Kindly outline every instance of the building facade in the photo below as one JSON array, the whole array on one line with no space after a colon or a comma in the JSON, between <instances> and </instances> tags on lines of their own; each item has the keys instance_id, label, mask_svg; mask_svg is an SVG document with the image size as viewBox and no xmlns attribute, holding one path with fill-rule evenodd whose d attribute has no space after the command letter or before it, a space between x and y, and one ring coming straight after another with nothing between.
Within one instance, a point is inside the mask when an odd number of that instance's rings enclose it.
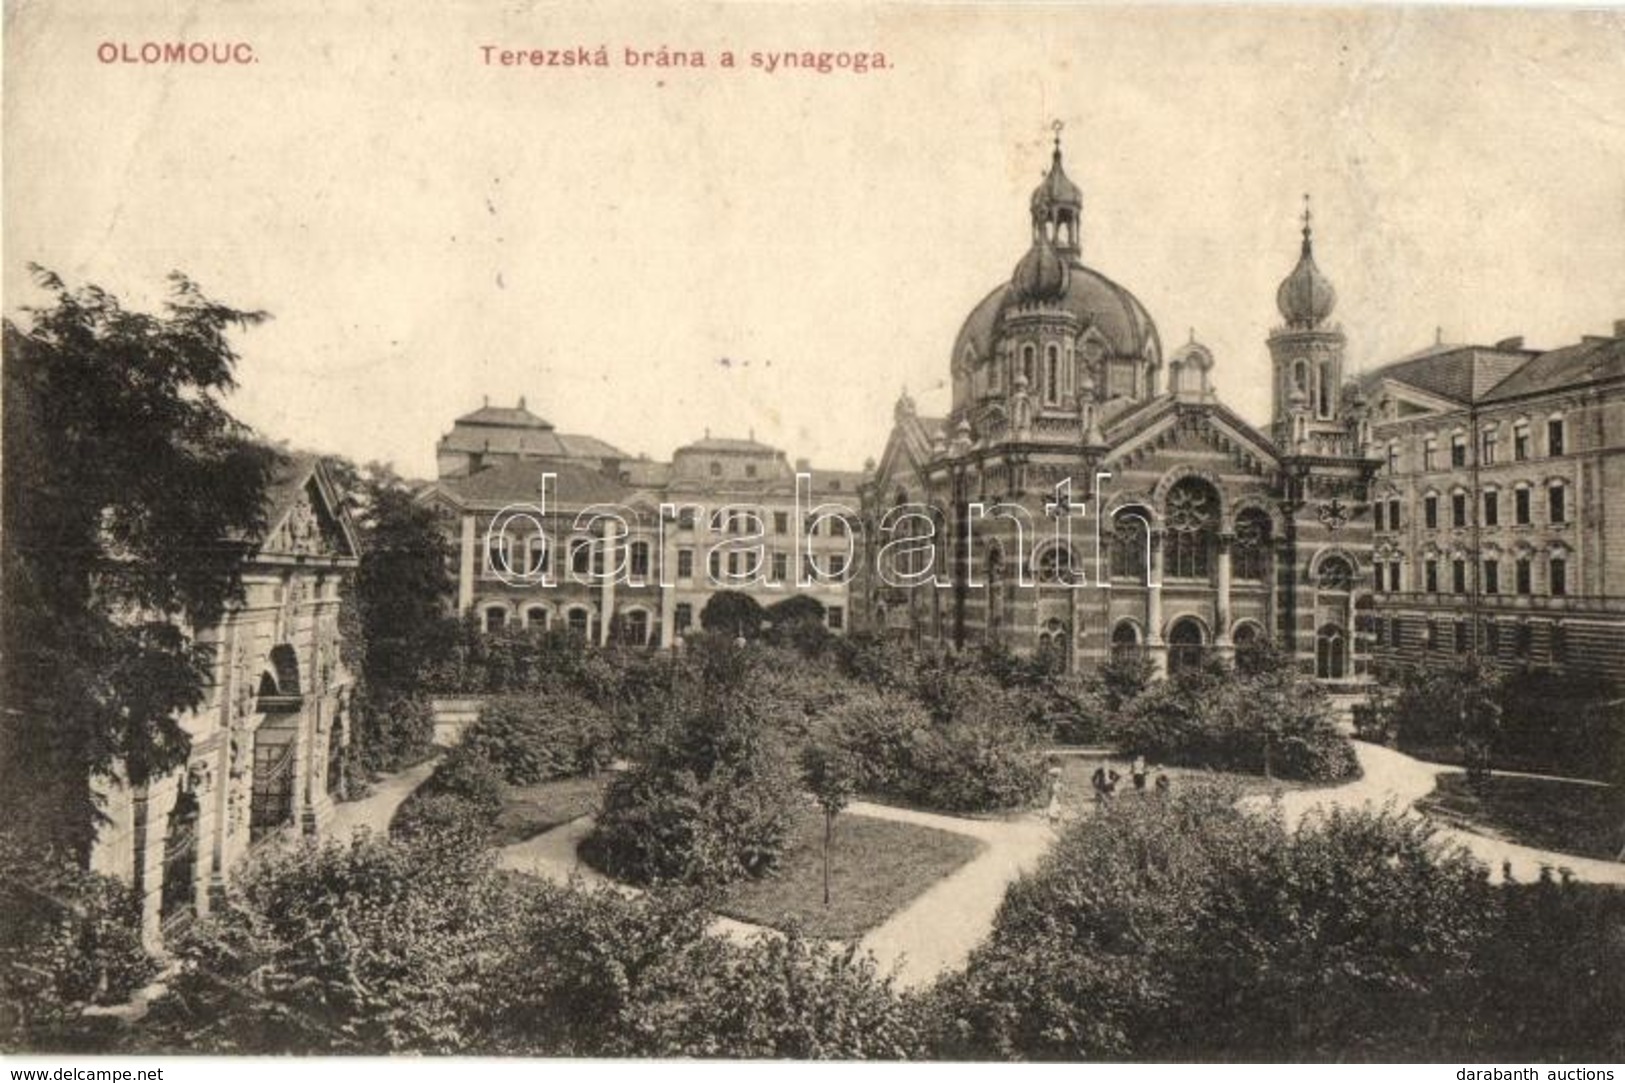
<instances>
[{"instance_id":1,"label":"building facade","mask_svg":"<svg viewBox=\"0 0 1625 1083\"><path fill-rule=\"evenodd\" d=\"M309 456L288 456L280 463L268 493L266 536L245 543L244 597L215 628L196 630L196 641L215 647L214 673L203 704L180 720L192 743L187 766L140 786L107 785L102 788L104 822L91 852L91 869L131 882L141 902L143 940L159 947L165 928L207 912L223 891L235 864L253 848L282 836L319 833L332 815L334 791L341 785L341 751L348 743L352 680L340 657L340 579L356 566L356 539L321 461Z\"/></svg>"},{"instance_id":2,"label":"building facade","mask_svg":"<svg viewBox=\"0 0 1625 1083\"><path fill-rule=\"evenodd\" d=\"M1022 654L1046 654L1056 666L1086 670L1122 653L1144 655L1160 673L1269 639L1294 655L1301 668L1329 682L1359 682L1371 661L1354 631L1372 602L1370 485L1380 463L1371 452L1367 403L1345 389L1343 332L1330 321L1336 294L1315 263L1307 210L1300 256L1275 298L1283 320L1266 343L1273 364L1274 410L1269 433L1255 429L1222 403L1215 391L1216 358L1196 340L1168 349L1148 311L1129 291L1082 261L1082 194L1066 175L1058 139L1049 171L1030 200L1031 243L1011 274L975 307L957 334L949 360L953 401L947 417L921 417L906 394L896 406L892 433L865 490L865 559L858 594L864 622L876 630L942 644L1001 643ZM902 561L893 558L899 538L909 539Z\"/></svg>"},{"instance_id":3,"label":"building facade","mask_svg":"<svg viewBox=\"0 0 1625 1083\"><path fill-rule=\"evenodd\" d=\"M1387 665L1412 665L1472 652L1503 668L1531 665L1570 668L1625 681L1625 321L1617 322L1612 336L1592 336L1557 350L1535 351L1512 339L1487 347L1441 345L1366 373L1360 384L1374 406L1373 441L1382 462L1374 490L1375 603L1370 631L1374 656Z\"/></svg>"},{"instance_id":4,"label":"building facade","mask_svg":"<svg viewBox=\"0 0 1625 1083\"><path fill-rule=\"evenodd\" d=\"M820 506L843 500L856 521L861 474L814 469L803 460L792 468L784 452L751 439L715 438L708 436L676 450L671 463L617 457L589 465L578 457L528 448L510 458L455 464L419 496L439 514L457 559L455 612L474 615L483 629L565 626L594 644L673 645L698 622L706 604L719 590L739 591L766 607L798 593L817 599L833 632L848 627L849 518L817 514ZM534 432L537 418L512 418L518 431ZM520 436L509 434L493 439L493 446L518 446ZM809 585L800 584L811 558L818 573ZM488 409L469 416L487 415L486 428L498 428Z\"/></svg>"}]
</instances>

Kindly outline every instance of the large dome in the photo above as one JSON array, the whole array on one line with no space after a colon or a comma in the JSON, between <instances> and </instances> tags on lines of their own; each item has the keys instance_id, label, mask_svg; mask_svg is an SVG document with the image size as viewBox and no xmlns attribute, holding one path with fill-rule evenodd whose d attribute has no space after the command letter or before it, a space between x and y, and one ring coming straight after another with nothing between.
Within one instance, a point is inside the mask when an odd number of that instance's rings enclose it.
<instances>
[{"instance_id":1,"label":"large dome","mask_svg":"<svg viewBox=\"0 0 1625 1083\"><path fill-rule=\"evenodd\" d=\"M1044 307L1068 312L1078 320L1080 336L1093 326L1105 338L1110 356L1140 358L1160 362L1160 337L1146 308L1133 294L1097 271L1074 261L1068 266L1064 287L1054 299L1043 298ZM954 358L962 361L969 356L973 364L989 360L1005 314L1023 305L1022 293L1009 283L998 287L973 309L961 328L954 347Z\"/></svg>"}]
</instances>

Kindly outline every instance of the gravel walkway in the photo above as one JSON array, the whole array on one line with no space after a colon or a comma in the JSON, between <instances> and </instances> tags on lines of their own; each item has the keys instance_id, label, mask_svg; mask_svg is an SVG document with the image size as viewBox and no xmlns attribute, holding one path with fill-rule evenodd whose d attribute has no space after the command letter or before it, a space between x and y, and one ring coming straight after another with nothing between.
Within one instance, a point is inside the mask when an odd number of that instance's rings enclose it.
<instances>
[{"instance_id":1,"label":"gravel walkway","mask_svg":"<svg viewBox=\"0 0 1625 1083\"><path fill-rule=\"evenodd\" d=\"M1433 791L1438 774L1460 771L1459 767L1423 762L1388 748L1357 741L1353 743L1363 771L1363 778L1343 786L1327 789L1289 791L1278 799L1289 825L1295 825L1314 810L1335 807L1353 808L1389 806L1409 812L1417 801ZM1492 837L1441 825L1441 835L1463 846L1490 868L1493 878L1500 879L1508 866L1515 881L1537 880L1543 867L1568 870L1579 880L1625 886L1625 863L1604 861L1525 846ZM1257 807L1267 805L1269 799L1251 798L1245 800Z\"/></svg>"}]
</instances>

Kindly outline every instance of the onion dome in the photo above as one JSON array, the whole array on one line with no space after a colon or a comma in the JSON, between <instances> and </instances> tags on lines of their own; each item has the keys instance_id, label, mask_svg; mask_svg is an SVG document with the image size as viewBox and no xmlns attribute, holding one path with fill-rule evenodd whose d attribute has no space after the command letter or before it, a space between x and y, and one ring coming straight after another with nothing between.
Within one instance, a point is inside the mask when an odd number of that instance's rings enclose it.
<instances>
[{"instance_id":1,"label":"onion dome","mask_svg":"<svg viewBox=\"0 0 1625 1083\"><path fill-rule=\"evenodd\" d=\"M1313 261L1311 216L1306 195L1303 219L1303 239L1300 260L1294 269L1280 285L1277 295L1278 308L1289 327L1301 329L1314 329L1329 317L1335 305L1336 297L1334 287Z\"/></svg>"},{"instance_id":2,"label":"onion dome","mask_svg":"<svg viewBox=\"0 0 1625 1083\"><path fill-rule=\"evenodd\" d=\"M1070 280L1070 272L1067 262L1052 243L1040 236L1019 263L1012 274L1011 283L1018 299L1023 302L1056 300L1066 293Z\"/></svg>"}]
</instances>

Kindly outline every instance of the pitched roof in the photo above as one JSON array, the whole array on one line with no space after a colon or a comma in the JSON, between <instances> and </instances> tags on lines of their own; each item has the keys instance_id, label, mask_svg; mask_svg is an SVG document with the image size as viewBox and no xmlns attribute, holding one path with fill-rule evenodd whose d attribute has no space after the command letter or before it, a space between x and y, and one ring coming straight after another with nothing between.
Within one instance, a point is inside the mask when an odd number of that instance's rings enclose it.
<instances>
[{"instance_id":1,"label":"pitched roof","mask_svg":"<svg viewBox=\"0 0 1625 1083\"><path fill-rule=\"evenodd\" d=\"M1493 387L1482 399L1486 402L1494 402L1609 379L1625 377L1625 337L1607 338L1588 337L1580 343L1539 354Z\"/></svg>"},{"instance_id":2,"label":"pitched roof","mask_svg":"<svg viewBox=\"0 0 1625 1083\"><path fill-rule=\"evenodd\" d=\"M460 425L493 426L544 429L553 429L551 423L531 413L522 404L517 407L496 407L488 405L457 418L455 424Z\"/></svg>"},{"instance_id":3,"label":"pitched roof","mask_svg":"<svg viewBox=\"0 0 1625 1083\"><path fill-rule=\"evenodd\" d=\"M551 427L537 428L501 427L493 425L488 428L454 430L442 437L437 450L470 453L524 454L543 457L570 458L628 458L623 451L591 435L554 432Z\"/></svg>"},{"instance_id":4,"label":"pitched roof","mask_svg":"<svg viewBox=\"0 0 1625 1083\"><path fill-rule=\"evenodd\" d=\"M779 449L751 439L705 437L707 438L679 447L677 454L700 452L749 453L766 454L779 454Z\"/></svg>"},{"instance_id":5,"label":"pitched roof","mask_svg":"<svg viewBox=\"0 0 1625 1083\"><path fill-rule=\"evenodd\" d=\"M631 486L602 472L566 462L548 462L526 459L502 463L466 477L441 479L440 487L466 504L501 504L524 501L535 502L541 496L543 476L552 473L556 478L551 493L562 506L575 507L595 503L621 501L631 490Z\"/></svg>"},{"instance_id":6,"label":"pitched roof","mask_svg":"<svg viewBox=\"0 0 1625 1083\"><path fill-rule=\"evenodd\" d=\"M1394 380L1430 394L1463 404L1477 401L1535 355L1534 351L1493 347L1440 345L1361 374L1360 385L1368 390L1384 379Z\"/></svg>"}]
</instances>

